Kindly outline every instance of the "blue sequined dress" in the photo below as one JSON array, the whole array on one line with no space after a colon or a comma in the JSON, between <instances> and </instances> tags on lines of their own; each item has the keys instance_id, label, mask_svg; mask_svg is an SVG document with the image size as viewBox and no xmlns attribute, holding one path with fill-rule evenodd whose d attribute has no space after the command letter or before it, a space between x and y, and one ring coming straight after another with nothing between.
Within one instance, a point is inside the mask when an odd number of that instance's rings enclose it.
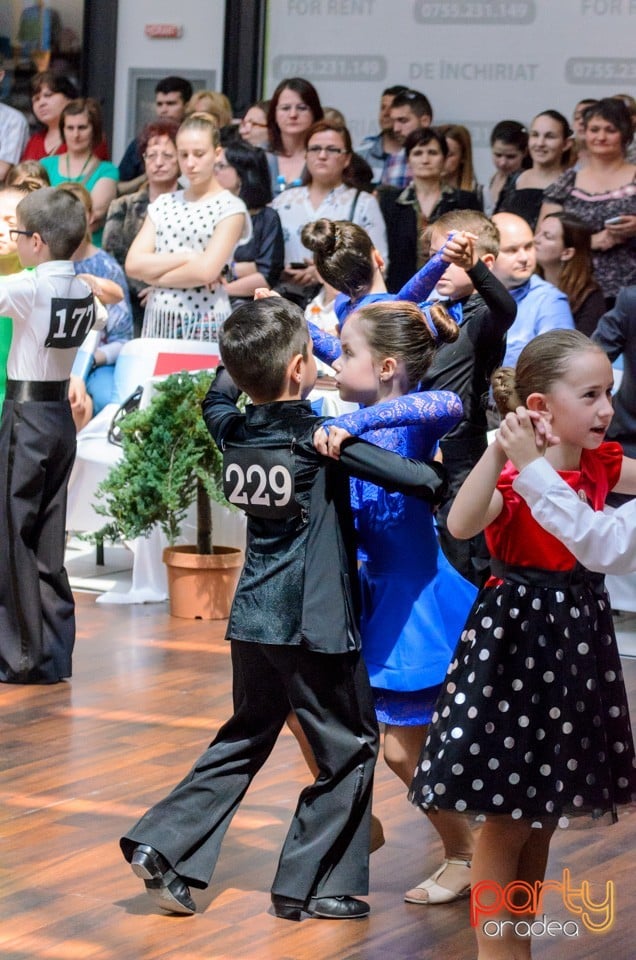
<instances>
[{"instance_id":1,"label":"blue sequined dress","mask_svg":"<svg viewBox=\"0 0 636 960\"><path fill-rule=\"evenodd\" d=\"M362 606L361 626L362 648L376 700L378 720L396 725L420 725L430 722L438 692L477 590L447 562L438 544L431 507L421 499L387 491L369 482L351 479L351 495L359 541ZM383 421L383 403L338 418L333 422L381 447L418 460L432 460L437 440L456 423L462 411L460 399L446 390L405 396L386 405L391 417L404 426L374 429Z\"/></svg>"}]
</instances>

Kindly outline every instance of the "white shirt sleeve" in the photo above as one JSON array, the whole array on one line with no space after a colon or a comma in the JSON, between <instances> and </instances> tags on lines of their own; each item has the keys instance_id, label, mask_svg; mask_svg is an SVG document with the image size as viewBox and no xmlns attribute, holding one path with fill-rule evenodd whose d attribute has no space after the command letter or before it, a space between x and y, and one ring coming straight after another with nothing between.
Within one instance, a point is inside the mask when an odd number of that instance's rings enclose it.
<instances>
[{"instance_id":1,"label":"white shirt sleeve","mask_svg":"<svg viewBox=\"0 0 636 960\"><path fill-rule=\"evenodd\" d=\"M527 465L513 482L513 488L528 504L536 521L565 545L582 565L589 570L612 574L622 574L636 571L636 498L610 513L595 511L580 499L543 457Z\"/></svg>"},{"instance_id":2,"label":"white shirt sleeve","mask_svg":"<svg viewBox=\"0 0 636 960\"><path fill-rule=\"evenodd\" d=\"M30 315L35 300L36 290L33 273L23 269L20 273L3 277L0 282L0 315L7 316L18 322L25 322Z\"/></svg>"},{"instance_id":3,"label":"white shirt sleeve","mask_svg":"<svg viewBox=\"0 0 636 960\"><path fill-rule=\"evenodd\" d=\"M106 327L108 319L108 311L106 307L98 297L94 295L95 313L95 320L92 329L101 330ZM110 345L105 344L101 347L102 351ZM120 342L117 354L121 348L121 344ZM106 362L114 362L114 360L109 360ZM108 358L108 353L107 349L105 351Z\"/></svg>"}]
</instances>

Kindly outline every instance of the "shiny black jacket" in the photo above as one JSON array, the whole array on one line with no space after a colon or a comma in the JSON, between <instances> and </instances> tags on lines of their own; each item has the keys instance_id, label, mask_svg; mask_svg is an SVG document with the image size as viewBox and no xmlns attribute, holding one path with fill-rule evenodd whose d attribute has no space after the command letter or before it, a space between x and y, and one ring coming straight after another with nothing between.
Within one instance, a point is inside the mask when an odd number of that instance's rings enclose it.
<instances>
[{"instance_id":1,"label":"shiny black jacket","mask_svg":"<svg viewBox=\"0 0 636 960\"><path fill-rule=\"evenodd\" d=\"M355 438L344 443L340 461L324 458L313 448L313 434L324 418L316 417L308 401L284 401L248 406L245 413L239 411L230 397L212 384L203 403L203 415L211 435L224 454L226 494L249 515L246 558L228 623L227 638L270 644L304 645L316 653L339 654L361 648L358 630L358 585L355 531L350 507L349 478L351 474L388 488L432 500L438 497L444 482L438 466L406 459Z\"/></svg>"}]
</instances>

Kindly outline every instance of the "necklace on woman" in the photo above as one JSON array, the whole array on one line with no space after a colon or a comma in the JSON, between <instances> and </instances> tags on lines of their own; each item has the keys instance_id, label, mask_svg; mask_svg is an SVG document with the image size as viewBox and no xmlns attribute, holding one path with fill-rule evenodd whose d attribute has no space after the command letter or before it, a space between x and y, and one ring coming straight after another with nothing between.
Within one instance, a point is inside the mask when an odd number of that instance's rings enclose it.
<instances>
[{"instance_id":1,"label":"necklace on woman","mask_svg":"<svg viewBox=\"0 0 636 960\"><path fill-rule=\"evenodd\" d=\"M84 163L80 172L77 176L71 176L70 171L70 160L68 151L65 155L66 159L66 166L67 180L75 182L81 181L86 170L93 156L92 153L89 153Z\"/></svg>"},{"instance_id":2,"label":"necklace on woman","mask_svg":"<svg viewBox=\"0 0 636 960\"><path fill-rule=\"evenodd\" d=\"M47 148L46 143L46 136L44 142L45 151L47 156L52 156L56 154L62 144L61 138L59 138L54 142L53 146Z\"/></svg>"}]
</instances>

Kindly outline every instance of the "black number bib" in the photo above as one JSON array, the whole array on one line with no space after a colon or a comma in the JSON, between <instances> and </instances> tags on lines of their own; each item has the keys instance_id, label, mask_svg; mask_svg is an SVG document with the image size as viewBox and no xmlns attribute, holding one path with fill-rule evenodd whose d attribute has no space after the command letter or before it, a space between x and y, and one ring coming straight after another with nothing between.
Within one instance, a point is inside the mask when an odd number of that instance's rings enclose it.
<instances>
[{"instance_id":1,"label":"black number bib","mask_svg":"<svg viewBox=\"0 0 636 960\"><path fill-rule=\"evenodd\" d=\"M89 294L86 298L81 299L53 298L51 302L50 327L48 335L45 341L45 346L61 349L75 348L80 346L93 325L95 308L93 295Z\"/></svg>"},{"instance_id":2,"label":"black number bib","mask_svg":"<svg viewBox=\"0 0 636 960\"><path fill-rule=\"evenodd\" d=\"M223 459L224 493L229 502L255 517L281 520L298 516L302 510L295 498L294 460L291 448L266 448L234 447L228 444L224 450Z\"/></svg>"}]
</instances>

